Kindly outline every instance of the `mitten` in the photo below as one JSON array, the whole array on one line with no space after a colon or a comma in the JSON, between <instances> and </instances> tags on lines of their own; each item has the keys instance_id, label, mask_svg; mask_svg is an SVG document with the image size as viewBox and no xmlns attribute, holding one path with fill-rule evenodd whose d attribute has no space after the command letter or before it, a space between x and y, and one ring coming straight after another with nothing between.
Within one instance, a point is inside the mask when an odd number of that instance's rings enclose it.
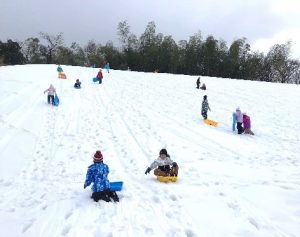
<instances>
[{"instance_id":1,"label":"mitten","mask_svg":"<svg viewBox=\"0 0 300 237\"><path fill-rule=\"evenodd\" d=\"M87 186L86 183L85 185L84 183L84 190Z\"/></svg>"},{"instance_id":2,"label":"mitten","mask_svg":"<svg viewBox=\"0 0 300 237\"><path fill-rule=\"evenodd\" d=\"M145 172L145 174L146 174L150 173L151 169L149 166Z\"/></svg>"},{"instance_id":3,"label":"mitten","mask_svg":"<svg viewBox=\"0 0 300 237\"><path fill-rule=\"evenodd\" d=\"M172 165L173 167L177 167L177 163L175 162L173 162Z\"/></svg>"}]
</instances>

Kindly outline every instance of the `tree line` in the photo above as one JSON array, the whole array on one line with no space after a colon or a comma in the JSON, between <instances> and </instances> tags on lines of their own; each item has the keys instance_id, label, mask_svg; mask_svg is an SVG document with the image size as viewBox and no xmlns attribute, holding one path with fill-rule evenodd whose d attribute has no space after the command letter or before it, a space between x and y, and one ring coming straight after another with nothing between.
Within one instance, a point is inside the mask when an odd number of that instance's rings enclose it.
<instances>
[{"instance_id":1,"label":"tree line","mask_svg":"<svg viewBox=\"0 0 300 237\"><path fill-rule=\"evenodd\" d=\"M161 33L156 33L156 26L153 21L148 23L143 33L138 37L131 32L127 21L123 21L118 24L117 30L121 47L117 47L110 41L103 45L94 41L89 41L83 48L74 41L69 47L64 45L63 34L51 35L41 32L38 37L29 38L22 42L16 42L12 40L5 42L0 41L0 65L31 64L60 64L78 66L89 66L101 67L102 61L109 61L112 69L154 72L207 76L273 82L300 84L300 61L291 58L291 42L287 42L283 44L275 44L266 55L257 51L253 52L246 38L242 38L234 40L229 47L224 40L217 40L211 34L204 39L200 32L189 37L189 40L180 40L177 44L171 36L165 36Z\"/></svg>"}]
</instances>

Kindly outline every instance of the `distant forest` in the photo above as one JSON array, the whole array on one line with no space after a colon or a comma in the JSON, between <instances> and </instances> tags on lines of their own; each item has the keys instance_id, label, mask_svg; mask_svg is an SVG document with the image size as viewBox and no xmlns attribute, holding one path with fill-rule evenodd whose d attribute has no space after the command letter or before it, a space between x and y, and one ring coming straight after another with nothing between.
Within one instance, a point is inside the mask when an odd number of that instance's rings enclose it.
<instances>
[{"instance_id":1,"label":"distant forest","mask_svg":"<svg viewBox=\"0 0 300 237\"><path fill-rule=\"evenodd\" d=\"M112 69L179 74L195 75L272 82L300 84L300 62L291 58L291 42L274 45L266 55L260 52L253 52L246 38L237 39L232 42L230 46L223 40L217 40L211 35L207 36L204 40L200 32L189 37L189 40L180 40L177 44L171 36L165 36L161 33L156 33L156 26L154 22L149 22L146 27L144 32L138 37L130 32L130 27L126 20L118 24L117 30L121 47L115 47L111 41L103 45L94 41L89 41L83 48L74 41L69 47L64 45L63 34L51 35L43 32L39 33L40 38L29 38L22 42L16 42L10 39L5 42L0 41L0 65L33 64L56 64L93 67L103 67L102 63L105 61L109 62Z\"/></svg>"}]
</instances>

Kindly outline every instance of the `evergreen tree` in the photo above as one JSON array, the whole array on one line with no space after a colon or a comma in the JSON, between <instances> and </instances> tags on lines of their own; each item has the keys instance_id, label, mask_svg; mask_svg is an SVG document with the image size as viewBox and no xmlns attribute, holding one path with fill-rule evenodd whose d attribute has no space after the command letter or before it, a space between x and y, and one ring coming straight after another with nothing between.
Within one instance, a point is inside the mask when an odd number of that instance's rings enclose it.
<instances>
[{"instance_id":1,"label":"evergreen tree","mask_svg":"<svg viewBox=\"0 0 300 237\"><path fill-rule=\"evenodd\" d=\"M6 43L2 43L0 40L0 58L3 64L11 65L22 64L25 62L25 59L21 51L21 47L18 42L15 42L9 39Z\"/></svg>"}]
</instances>

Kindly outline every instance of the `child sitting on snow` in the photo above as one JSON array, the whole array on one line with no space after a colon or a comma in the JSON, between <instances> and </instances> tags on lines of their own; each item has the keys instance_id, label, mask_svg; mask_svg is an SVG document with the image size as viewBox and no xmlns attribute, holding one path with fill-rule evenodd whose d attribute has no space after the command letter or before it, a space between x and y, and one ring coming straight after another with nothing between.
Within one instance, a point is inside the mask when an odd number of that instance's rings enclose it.
<instances>
[{"instance_id":1,"label":"child sitting on snow","mask_svg":"<svg viewBox=\"0 0 300 237\"><path fill-rule=\"evenodd\" d=\"M200 89L205 90L206 90L206 86L204 82L201 87L200 88Z\"/></svg>"},{"instance_id":2,"label":"child sitting on snow","mask_svg":"<svg viewBox=\"0 0 300 237\"><path fill-rule=\"evenodd\" d=\"M177 163L172 161L169 154L168 154L166 149L161 149L160 154L159 152L159 157L155 160L153 162L147 169L145 172L145 174L151 173L150 172L151 170L155 168L154 173L156 176L177 176L179 167L178 167ZM172 168L171 166L172 164Z\"/></svg>"},{"instance_id":3,"label":"child sitting on snow","mask_svg":"<svg viewBox=\"0 0 300 237\"><path fill-rule=\"evenodd\" d=\"M97 150L95 154L94 153L93 160L94 164L90 165L88 168L85 181L84 188L88 186L92 183L93 183L92 190L93 192L91 198L96 202L100 201L98 200L103 200L110 203L111 199L116 202L120 201L115 191L111 191L110 188L110 183L108 179L109 167L104 163L103 162L103 157L101 151Z\"/></svg>"},{"instance_id":4,"label":"child sitting on snow","mask_svg":"<svg viewBox=\"0 0 300 237\"><path fill-rule=\"evenodd\" d=\"M81 83L78 78L77 80L76 78L76 81L74 85L74 87L78 89L81 88Z\"/></svg>"}]
</instances>

